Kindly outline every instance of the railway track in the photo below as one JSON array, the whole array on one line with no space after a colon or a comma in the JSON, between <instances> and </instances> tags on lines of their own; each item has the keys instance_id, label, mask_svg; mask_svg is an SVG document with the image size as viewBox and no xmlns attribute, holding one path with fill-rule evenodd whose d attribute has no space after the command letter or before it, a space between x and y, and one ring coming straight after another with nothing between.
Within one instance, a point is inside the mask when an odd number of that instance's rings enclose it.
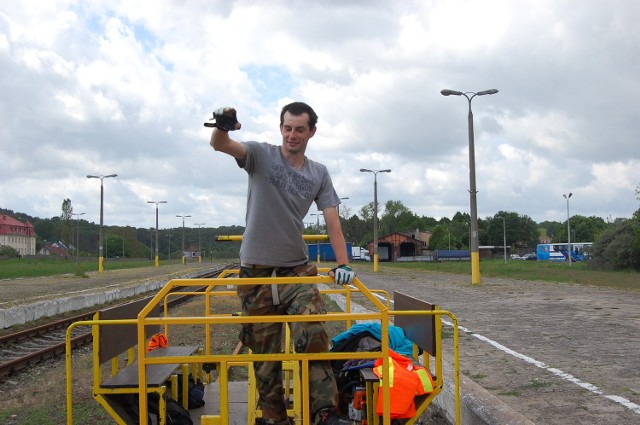
<instances>
[{"instance_id":1,"label":"railway track","mask_svg":"<svg viewBox=\"0 0 640 425\"><path fill-rule=\"evenodd\" d=\"M57 357L65 353L65 341L67 328L74 322L92 319L96 311L92 311L30 328L11 334L0 336L0 380L29 367ZM75 350L92 342L91 328L87 326L78 326L72 333L71 347ZM225 269L235 267L237 265L226 265L196 276L196 278L212 278L217 276ZM168 307L174 307L186 301L190 296L172 298ZM141 297L151 299L151 296Z\"/></svg>"}]
</instances>

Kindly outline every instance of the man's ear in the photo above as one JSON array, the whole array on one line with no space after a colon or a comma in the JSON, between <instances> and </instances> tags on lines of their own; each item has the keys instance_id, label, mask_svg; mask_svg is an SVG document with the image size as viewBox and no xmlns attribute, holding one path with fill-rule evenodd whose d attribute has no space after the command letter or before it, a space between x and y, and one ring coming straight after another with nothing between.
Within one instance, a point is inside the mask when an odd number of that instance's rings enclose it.
<instances>
[{"instance_id":1,"label":"man's ear","mask_svg":"<svg viewBox=\"0 0 640 425\"><path fill-rule=\"evenodd\" d=\"M313 137L314 136L317 129L318 128L314 126L310 131L310 135L309 138Z\"/></svg>"}]
</instances>

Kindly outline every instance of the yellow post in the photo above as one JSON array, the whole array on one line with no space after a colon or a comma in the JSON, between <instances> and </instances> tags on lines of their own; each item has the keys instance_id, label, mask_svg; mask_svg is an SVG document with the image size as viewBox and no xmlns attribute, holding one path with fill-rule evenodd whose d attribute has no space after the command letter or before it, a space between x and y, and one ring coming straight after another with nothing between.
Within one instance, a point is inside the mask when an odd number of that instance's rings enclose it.
<instances>
[{"instance_id":1,"label":"yellow post","mask_svg":"<svg viewBox=\"0 0 640 425\"><path fill-rule=\"evenodd\" d=\"M471 252L472 272L472 284L480 284L480 271L479 252Z\"/></svg>"},{"instance_id":2,"label":"yellow post","mask_svg":"<svg viewBox=\"0 0 640 425\"><path fill-rule=\"evenodd\" d=\"M374 272L378 272L378 257L379 257L378 253L374 253L374 259L373 270Z\"/></svg>"},{"instance_id":3,"label":"yellow post","mask_svg":"<svg viewBox=\"0 0 640 425\"><path fill-rule=\"evenodd\" d=\"M99 259L99 271L101 274L104 270L104 257L100 256Z\"/></svg>"}]
</instances>

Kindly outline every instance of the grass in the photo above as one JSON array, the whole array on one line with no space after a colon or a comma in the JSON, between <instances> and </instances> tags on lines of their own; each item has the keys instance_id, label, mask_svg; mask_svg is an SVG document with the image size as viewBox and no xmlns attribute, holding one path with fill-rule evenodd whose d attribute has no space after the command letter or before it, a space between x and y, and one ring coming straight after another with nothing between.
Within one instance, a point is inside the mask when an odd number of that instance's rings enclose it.
<instances>
[{"instance_id":1,"label":"grass","mask_svg":"<svg viewBox=\"0 0 640 425\"><path fill-rule=\"evenodd\" d=\"M566 263L508 260L505 265L504 260L480 260L481 277L502 278L551 282L573 283L606 287L630 289L640 289L640 273L633 271L623 271L613 272L592 270L587 263L572 263L571 268ZM0 279L13 279L23 277L49 276L67 274L74 274L78 276L86 276L86 272L97 271L97 261L81 261L77 264L74 259L65 260L57 259L8 259L0 261ZM379 267L381 273L403 270L428 273L432 272L471 275L471 265L469 261L450 261L446 262L380 262ZM148 267L155 266L152 260L133 260L127 261L106 259L104 265L105 270ZM369 262L358 262L353 264L356 270L373 272L373 264ZM162 261L160 265L179 264L181 259ZM326 263L319 266L333 266L333 263Z\"/></svg>"},{"instance_id":2,"label":"grass","mask_svg":"<svg viewBox=\"0 0 640 425\"><path fill-rule=\"evenodd\" d=\"M480 277L504 278L509 279L541 281L553 283L572 283L604 287L640 290L640 273L632 271L623 271L613 272L592 270L587 263L572 263L571 267L564 263L510 260L505 264L504 260L490 260L480 260ZM384 262L379 264L381 273L403 270L428 273L432 272L471 275L471 261L450 261L448 262ZM369 272L373 271L373 263L354 263L356 271L360 270Z\"/></svg>"},{"instance_id":3,"label":"grass","mask_svg":"<svg viewBox=\"0 0 640 425\"><path fill-rule=\"evenodd\" d=\"M14 279L19 278L49 276L68 274L73 274L79 276L86 276L86 272L98 271L98 262L84 260L76 263L75 259L39 259L8 259L0 260L0 279ZM155 262L151 260L124 260L106 259L104 263L104 270L110 270L136 268L155 266ZM177 259L169 261L163 260L160 265L179 264L181 260Z\"/></svg>"}]
</instances>

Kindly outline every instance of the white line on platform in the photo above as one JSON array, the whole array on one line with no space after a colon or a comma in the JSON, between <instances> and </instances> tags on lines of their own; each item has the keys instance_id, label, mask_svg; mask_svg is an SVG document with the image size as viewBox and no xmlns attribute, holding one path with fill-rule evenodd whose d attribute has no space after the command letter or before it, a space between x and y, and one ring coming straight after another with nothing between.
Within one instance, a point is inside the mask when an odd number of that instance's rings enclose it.
<instances>
[{"instance_id":1,"label":"white line on platform","mask_svg":"<svg viewBox=\"0 0 640 425\"><path fill-rule=\"evenodd\" d=\"M529 363L535 366L548 371L564 380L577 385L597 395L600 395L623 406L628 409L636 413L640 414L640 406L625 398L615 395L607 395L598 387L590 383L582 381L574 376L570 374L549 366L543 362L534 359L521 353L515 351L501 344L482 335L476 333L465 327L458 326L459 330L468 334L482 341L487 343L504 352ZM443 319L443 323L452 327L452 323Z\"/></svg>"},{"instance_id":2,"label":"white line on platform","mask_svg":"<svg viewBox=\"0 0 640 425\"><path fill-rule=\"evenodd\" d=\"M607 399L613 401L634 412L640 415L640 405L637 404L623 397L615 395L607 395L598 387L590 383L582 381L570 374L549 366L543 362L534 359L521 353L515 351L499 343L462 326L458 326L459 331L466 333L482 341L487 343L504 352L529 363L535 366L548 371L562 379L577 385L597 395L602 396ZM333 299L344 309L344 301L340 302L337 299L343 296L337 296ZM376 293L372 294L384 301L387 299ZM443 319L442 322L446 325L453 326L453 324Z\"/></svg>"}]
</instances>

